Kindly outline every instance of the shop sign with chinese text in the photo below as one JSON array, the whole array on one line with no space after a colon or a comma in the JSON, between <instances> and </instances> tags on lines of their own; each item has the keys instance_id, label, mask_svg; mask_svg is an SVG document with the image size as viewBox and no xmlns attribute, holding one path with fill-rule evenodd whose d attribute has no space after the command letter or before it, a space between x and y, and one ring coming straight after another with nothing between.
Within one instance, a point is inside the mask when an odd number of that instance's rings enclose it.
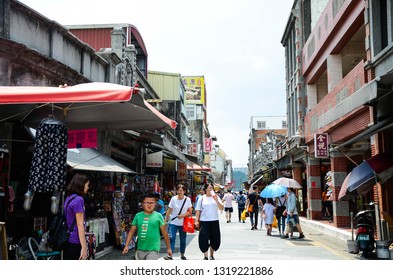
<instances>
[{"instance_id":1,"label":"shop sign with chinese text","mask_svg":"<svg viewBox=\"0 0 393 280\"><path fill-rule=\"evenodd\" d=\"M204 150L207 154L208 153L212 151L212 138L204 138Z\"/></svg>"},{"instance_id":2,"label":"shop sign with chinese text","mask_svg":"<svg viewBox=\"0 0 393 280\"><path fill-rule=\"evenodd\" d=\"M315 134L314 135L315 158L328 158L329 156L328 133L317 133Z\"/></svg>"},{"instance_id":3,"label":"shop sign with chinese text","mask_svg":"<svg viewBox=\"0 0 393 280\"><path fill-rule=\"evenodd\" d=\"M69 149L74 148L97 148L97 130L98 129L94 128L93 129L75 130L69 130L68 133L68 147Z\"/></svg>"}]
</instances>

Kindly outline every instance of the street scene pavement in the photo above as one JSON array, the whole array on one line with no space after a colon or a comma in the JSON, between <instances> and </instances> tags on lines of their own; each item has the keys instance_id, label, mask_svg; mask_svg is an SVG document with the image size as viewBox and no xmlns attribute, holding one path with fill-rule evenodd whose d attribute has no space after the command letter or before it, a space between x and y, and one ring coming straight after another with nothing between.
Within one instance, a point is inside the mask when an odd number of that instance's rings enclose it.
<instances>
[{"instance_id":1,"label":"street scene pavement","mask_svg":"<svg viewBox=\"0 0 393 280\"><path fill-rule=\"evenodd\" d=\"M313 227L305 218L301 218L301 225L306 238L298 240L299 233L294 231L292 239L281 239L277 229L273 229L272 236L268 236L264 224L261 229L260 219L258 220L258 230L251 230L250 219L248 217L244 223L238 223L237 209L234 209L231 222L227 224L224 211L220 216L221 244L220 248L215 254L216 260L352 260L363 259L358 255L349 253L347 248L346 235L337 237L337 233L332 233L320 228ZM187 245L185 255L189 260L203 260L203 255L198 246L198 231L193 234L187 234ZM134 259L134 250L130 250L129 254L123 255L120 250L112 248L108 251L97 255L97 259L106 260L129 260ZM177 235L173 260L180 260L179 245L179 238ZM160 257L161 261L166 254L166 249L164 241L162 239ZM347 237L350 239L350 232Z\"/></svg>"}]
</instances>

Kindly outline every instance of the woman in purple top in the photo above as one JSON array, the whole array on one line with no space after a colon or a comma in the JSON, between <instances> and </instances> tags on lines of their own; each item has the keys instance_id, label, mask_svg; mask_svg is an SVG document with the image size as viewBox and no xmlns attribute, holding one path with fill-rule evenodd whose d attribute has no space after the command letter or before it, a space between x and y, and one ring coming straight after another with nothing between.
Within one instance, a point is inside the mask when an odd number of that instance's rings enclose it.
<instances>
[{"instance_id":1,"label":"woman in purple top","mask_svg":"<svg viewBox=\"0 0 393 280\"><path fill-rule=\"evenodd\" d=\"M85 212L83 195L86 194L89 188L89 180L86 175L77 173L74 176L67 187L67 197L64 204L64 211L66 211L66 215L67 225L70 227L76 220L75 226L70 229L71 234L69 239L69 243L67 247L63 253L63 258L66 260L83 260L87 259L87 245L85 239Z\"/></svg>"}]
</instances>

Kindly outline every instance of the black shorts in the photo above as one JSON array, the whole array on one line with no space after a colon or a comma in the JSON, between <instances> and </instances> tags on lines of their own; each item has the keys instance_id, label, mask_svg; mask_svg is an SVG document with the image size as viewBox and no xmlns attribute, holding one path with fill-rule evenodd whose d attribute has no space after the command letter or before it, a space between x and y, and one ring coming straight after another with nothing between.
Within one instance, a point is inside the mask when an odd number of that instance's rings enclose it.
<instances>
[{"instance_id":1,"label":"black shorts","mask_svg":"<svg viewBox=\"0 0 393 280\"><path fill-rule=\"evenodd\" d=\"M231 214L233 211L233 207L225 207L224 211L227 212L228 210Z\"/></svg>"}]
</instances>

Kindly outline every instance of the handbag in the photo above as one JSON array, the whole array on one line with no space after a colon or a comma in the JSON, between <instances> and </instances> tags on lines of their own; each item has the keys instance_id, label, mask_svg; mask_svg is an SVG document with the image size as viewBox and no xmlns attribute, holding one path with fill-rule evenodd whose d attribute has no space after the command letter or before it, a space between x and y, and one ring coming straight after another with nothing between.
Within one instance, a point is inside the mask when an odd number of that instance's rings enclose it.
<instances>
[{"instance_id":1,"label":"handbag","mask_svg":"<svg viewBox=\"0 0 393 280\"><path fill-rule=\"evenodd\" d=\"M195 227L194 220L191 216L187 216L183 218L183 231L187 233L194 233L195 231Z\"/></svg>"},{"instance_id":2,"label":"handbag","mask_svg":"<svg viewBox=\"0 0 393 280\"><path fill-rule=\"evenodd\" d=\"M245 208L242 212L241 216L241 220L244 221L245 221L248 216L249 216L249 214Z\"/></svg>"},{"instance_id":3,"label":"handbag","mask_svg":"<svg viewBox=\"0 0 393 280\"><path fill-rule=\"evenodd\" d=\"M248 212L253 212L253 208L258 198L259 197L256 197L253 204L248 206L248 210L247 208Z\"/></svg>"},{"instance_id":4,"label":"handbag","mask_svg":"<svg viewBox=\"0 0 393 280\"><path fill-rule=\"evenodd\" d=\"M277 228L278 226L278 222L275 214L274 217L272 225L273 228Z\"/></svg>"}]
</instances>

